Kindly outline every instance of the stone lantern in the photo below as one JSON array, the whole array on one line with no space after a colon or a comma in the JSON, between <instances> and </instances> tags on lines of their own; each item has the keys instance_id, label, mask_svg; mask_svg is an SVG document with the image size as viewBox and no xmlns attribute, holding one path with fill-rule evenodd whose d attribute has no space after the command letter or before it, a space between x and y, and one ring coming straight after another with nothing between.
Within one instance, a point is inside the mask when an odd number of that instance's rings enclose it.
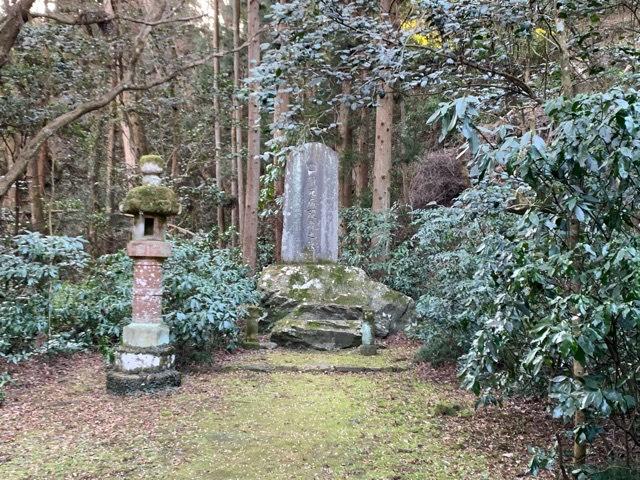
<instances>
[{"instance_id":1,"label":"stone lantern","mask_svg":"<svg viewBox=\"0 0 640 480\"><path fill-rule=\"evenodd\" d=\"M169 327L162 321L162 264L171 254L171 245L166 240L167 218L179 214L180 208L175 191L162 185L160 176L163 171L163 159L155 155L148 155L140 158L139 164L142 175L142 185L129 191L120 207L121 211L134 216L132 240L127 247L127 253L133 260L133 280L132 321L123 330L122 343L117 349L114 362L107 375L107 389L112 392L122 394L138 391L147 391L180 385L180 375L174 368L175 356L170 340Z\"/></svg>"}]
</instances>

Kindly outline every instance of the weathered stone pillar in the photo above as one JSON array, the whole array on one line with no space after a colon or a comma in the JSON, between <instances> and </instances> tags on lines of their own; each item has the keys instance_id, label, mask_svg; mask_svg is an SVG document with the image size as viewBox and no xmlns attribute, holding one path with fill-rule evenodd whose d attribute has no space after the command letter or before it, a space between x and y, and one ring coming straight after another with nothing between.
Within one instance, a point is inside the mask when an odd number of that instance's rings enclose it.
<instances>
[{"instance_id":1,"label":"weathered stone pillar","mask_svg":"<svg viewBox=\"0 0 640 480\"><path fill-rule=\"evenodd\" d=\"M180 374L174 369L175 355L171 344L169 327L162 321L162 264L171 254L171 245L165 241L167 217L179 214L180 207L175 193L169 188L161 185L160 175L164 169L161 157L150 155L141 158L139 163L143 176L142 185L129 191L121 207L122 212L134 215L133 237L127 248L127 253L134 261L133 276L132 321L123 329L122 342L116 352L115 360L107 375L107 389L113 393L124 394L139 391L148 391L180 385Z\"/></svg>"},{"instance_id":2,"label":"weathered stone pillar","mask_svg":"<svg viewBox=\"0 0 640 480\"><path fill-rule=\"evenodd\" d=\"M360 353L365 356L372 356L377 354L377 347L375 343L375 319L373 311L368 308L364 310L364 317L361 328L362 344L360 347Z\"/></svg>"}]
</instances>

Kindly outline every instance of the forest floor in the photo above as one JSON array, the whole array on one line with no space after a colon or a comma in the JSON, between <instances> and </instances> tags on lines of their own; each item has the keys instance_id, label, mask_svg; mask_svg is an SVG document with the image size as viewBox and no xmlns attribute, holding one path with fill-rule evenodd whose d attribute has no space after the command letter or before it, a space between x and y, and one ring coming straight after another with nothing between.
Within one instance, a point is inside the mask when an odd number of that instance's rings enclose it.
<instances>
[{"instance_id":1,"label":"forest floor","mask_svg":"<svg viewBox=\"0 0 640 480\"><path fill-rule=\"evenodd\" d=\"M152 395L119 397L105 393L104 363L99 355L90 353L29 362L15 369L4 407L0 408L0 478L5 479L209 479L276 480L280 479L493 480L518 478L526 469L530 444L547 445L551 430L542 405L510 403L501 409L474 410L474 397L458 389L451 369L437 370L412 365L413 346L400 344L385 349L377 357L363 357L353 352L327 353L280 350L249 352L226 356L211 367L188 371L179 390Z\"/></svg>"}]
</instances>

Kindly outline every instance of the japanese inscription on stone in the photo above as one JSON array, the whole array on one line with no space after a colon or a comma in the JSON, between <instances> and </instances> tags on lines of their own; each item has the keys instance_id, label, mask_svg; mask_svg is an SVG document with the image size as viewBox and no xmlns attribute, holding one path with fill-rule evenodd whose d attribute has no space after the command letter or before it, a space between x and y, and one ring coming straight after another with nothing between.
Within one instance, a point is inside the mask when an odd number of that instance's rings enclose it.
<instances>
[{"instance_id":1,"label":"japanese inscription on stone","mask_svg":"<svg viewBox=\"0 0 640 480\"><path fill-rule=\"evenodd\" d=\"M320 143L308 143L297 148L288 158L285 179L284 210L283 211L284 223L282 247L282 261L292 263L338 261L338 157L335 151Z\"/></svg>"}]
</instances>

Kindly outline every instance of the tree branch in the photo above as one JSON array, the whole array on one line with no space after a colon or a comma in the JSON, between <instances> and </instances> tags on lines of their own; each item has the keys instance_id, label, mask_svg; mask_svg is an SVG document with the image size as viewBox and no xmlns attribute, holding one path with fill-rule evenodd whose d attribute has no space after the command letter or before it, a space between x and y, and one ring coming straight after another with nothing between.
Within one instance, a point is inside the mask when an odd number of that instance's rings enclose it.
<instances>
[{"instance_id":1,"label":"tree branch","mask_svg":"<svg viewBox=\"0 0 640 480\"><path fill-rule=\"evenodd\" d=\"M18 0L13 6L9 6L5 17L0 20L0 69L9 61L9 54L13 46L22 27L28 18L28 13L35 0Z\"/></svg>"},{"instance_id":2,"label":"tree branch","mask_svg":"<svg viewBox=\"0 0 640 480\"><path fill-rule=\"evenodd\" d=\"M125 21L150 26L157 26L165 24L181 22L188 22L200 19L204 17L204 15L200 15L188 17L178 18L169 18L163 19L156 21L148 21L143 19L139 19L123 16L122 15L115 17Z\"/></svg>"},{"instance_id":3,"label":"tree branch","mask_svg":"<svg viewBox=\"0 0 640 480\"><path fill-rule=\"evenodd\" d=\"M97 11L89 11L80 13L76 16L72 16L54 12L40 13L31 13L28 15L32 18L43 18L53 20L59 23L67 25L88 25L105 23L116 19L118 16L111 15L104 11L99 10Z\"/></svg>"},{"instance_id":4,"label":"tree branch","mask_svg":"<svg viewBox=\"0 0 640 480\"><path fill-rule=\"evenodd\" d=\"M123 80L107 92L93 100L81 104L72 110L61 115L50 121L29 140L21 151L15 162L5 175L0 176L0 197L4 196L16 180L18 180L39 150L41 145L63 128L85 115L106 106L114 100L122 93L126 91L138 91L147 90L171 81L184 72L201 65L209 64L212 58L226 56L247 47L247 42L235 49L217 52L204 58L199 59L183 65L166 75L157 77L146 84L131 84L132 70L127 71ZM137 63L136 54L138 59L142 52L141 48L144 44L148 33L141 31L134 43L134 52L128 65L132 66Z\"/></svg>"},{"instance_id":5,"label":"tree branch","mask_svg":"<svg viewBox=\"0 0 640 480\"><path fill-rule=\"evenodd\" d=\"M75 16L67 15L54 12L40 13L29 13L30 18L41 18L53 20L59 23L67 25L87 25L104 23L115 20L121 20L133 23L149 26L156 26L173 23L184 22L188 22L200 19L205 15L198 15L189 17L175 18L164 18L153 21L146 19L135 18L122 15L111 15L101 10L83 12Z\"/></svg>"}]
</instances>

